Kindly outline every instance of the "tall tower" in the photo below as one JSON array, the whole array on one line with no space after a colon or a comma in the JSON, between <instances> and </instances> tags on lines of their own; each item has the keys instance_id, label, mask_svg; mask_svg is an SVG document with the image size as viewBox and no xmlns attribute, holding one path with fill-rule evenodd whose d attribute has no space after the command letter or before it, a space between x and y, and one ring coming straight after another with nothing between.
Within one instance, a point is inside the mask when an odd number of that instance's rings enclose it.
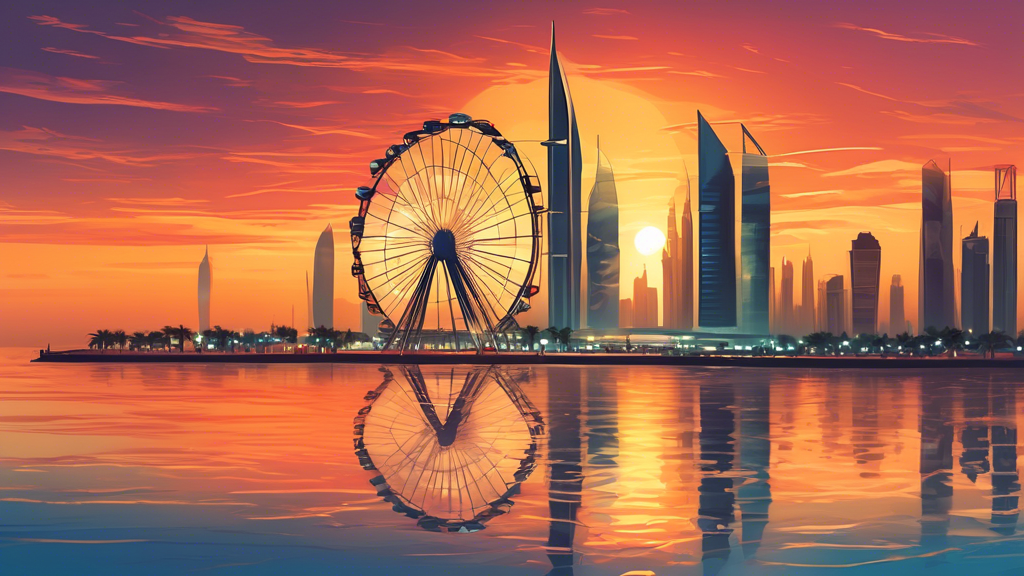
<instances>
[{"instance_id":1,"label":"tall tower","mask_svg":"<svg viewBox=\"0 0 1024 576\"><path fill-rule=\"evenodd\" d=\"M1013 164L995 167L996 197L994 209L993 262L993 329L1002 331L1015 337L1017 328L1016 315L1017 283L1017 214L1016 191L1016 168Z\"/></svg>"},{"instance_id":2,"label":"tall tower","mask_svg":"<svg viewBox=\"0 0 1024 576\"><path fill-rule=\"evenodd\" d=\"M794 277L793 262L783 258L782 264L781 287L779 318L779 332L783 334L791 334L797 327L795 324L793 299L794 295Z\"/></svg>"},{"instance_id":3,"label":"tall tower","mask_svg":"<svg viewBox=\"0 0 1024 576\"><path fill-rule=\"evenodd\" d=\"M954 272L953 267L952 245L953 241L951 192L949 177L932 159L922 167L922 214L919 293L919 315L918 332L923 333L926 328L931 327L938 329L955 326Z\"/></svg>"},{"instance_id":4,"label":"tall tower","mask_svg":"<svg viewBox=\"0 0 1024 576\"><path fill-rule=\"evenodd\" d=\"M771 334L775 334L779 333L778 324L777 296L776 293L776 280L775 267L770 267L769 274L769 304L770 310L769 314Z\"/></svg>"},{"instance_id":5,"label":"tall tower","mask_svg":"<svg viewBox=\"0 0 1024 576\"><path fill-rule=\"evenodd\" d=\"M681 297L682 266L680 262L680 241L678 232L675 205L674 199L670 201L667 223L667 235L666 246L662 254L663 274L663 327L671 329L681 329L683 322L681 315L682 311Z\"/></svg>"},{"instance_id":6,"label":"tall tower","mask_svg":"<svg viewBox=\"0 0 1024 576\"><path fill-rule=\"evenodd\" d=\"M587 298L587 323L590 328L606 329L619 327L619 288L620 274L619 219L617 195L612 167L601 150L598 138L598 158L595 182L588 201L587 250L588 287Z\"/></svg>"},{"instance_id":7,"label":"tall tower","mask_svg":"<svg viewBox=\"0 0 1024 576\"><path fill-rule=\"evenodd\" d=\"M870 232L861 232L853 242L850 254L851 288L852 335L867 334L874 334L877 328L877 324L880 278L880 244Z\"/></svg>"},{"instance_id":8,"label":"tall tower","mask_svg":"<svg viewBox=\"0 0 1024 576\"><path fill-rule=\"evenodd\" d=\"M770 330L769 323L768 280L770 264L770 228L771 224L770 189L767 155L742 123L742 153L741 254L741 271L742 331L752 334L768 334ZM752 147L748 153L748 140Z\"/></svg>"},{"instance_id":9,"label":"tall tower","mask_svg":"<svg viewBox=\"0 0 1024 576\"><path fill-rule=\"evenodd\" d=\"M198 305L199 327L199 334L210 329L210 316L211 282L212 282L211 269L207 247L198 269Z\"/></svg>"},{"instance_id":10,"label":"tall tower","mask_svg":"<svg viewBox=\"0 0 1024 576\"><path fill-rule=\"evenodd\" d=\"M334 278L335 274L334 259L334 240L332 227L329 223L318 239L315 250L314 259L312 302L314 327L322 327L333 328Z\"/></svg>"},{"instance_id":11,"label":"tall tower","mask_svg":"<svg viewBox=\"0 0 1024 576\"><path fill-rule=\"evenodd\" d=\"M549 139L541 144L548 146L548 236L549 324L560 328L569 327L577 331L580 327L580 301L582 258L581 239L581 175L582 161L577 123L567 80L556 51L554 22L552 24L549 72Z\"/></svg>"},{"instance_id":12,"label":"tall tower","mask_svg":"<svg viewBox=\"0 0 1024 576\"><path fill-rule=\"evenodd\" d=\"M809 248L807 257L802 264L802 272L801 297L802 297L800 322L801 326L801 333L808 334L815 331L816 327L815 288L812 257Z\"/></svg>"},{"instance_id":13,"label":"tall tower","mask_svg":"<svg viewBox=\"0 0 1024 576\"><path fill-rule=\"evenodd\" d=\"M680 292L681 322L680 329L686 331L692 330L694 323L694 306L693 277L694 273L693 258L693 227L690 194L689 177L687 172L686 194L681 221L679 261L681 268L680 284L681 288Z\"/></svg>"},{"instance_id":14,"label":"tall tower","mask_svg":"<svg viewBox=\"0 0 1024 576\"><path fill-rule=\"evenodd\" d=\"M648 297L649 293L646 266L644 266L643 275L634 279L632 305L633 311L632 328L648 328L657 323L657 318L651 319L648 314L649 308Z\"/></svg>"},{"instance_id":15,"label":"tall tower","mask_svg":"<svg viewBox=\"0 0 1024 576\"><path fill-rule=\"evenodd\" d=\"M846 331L845 322L845 312L846 306L845 301L844 278L840 275L834 275L826 281L826 314L827 320L826 325L826 331L831 333L837 336Z\"/></svg>"},{"instance_id":16,"label":"tall tower","mask_svg":"<svg viewBox=\"0 0 1024 576\"><path fill-rule=\"evenodd\" d=\"M901 281L901 276L897 274L892 276L892 282L890 288L890 304L889 309L890 313L889 322L891 336L907 332L904 308L904 288Z\"/></svg>"},{"instance_id":17,"label":"tall tower","mask_svg":"<svg viewBox=\"0 0 1024 576\"><path fill-rule=\"evenodd\" d=\"M978 236L978 223L970 235L962 240L961 297L961 309L962 329L977 335L989 333L989 243L987 238Z\"/></svg>"},{"instance_id":18,"label":"tall tower","mask_svg":"<svg viewBox=\"0 0 1024 576\"><path fill-rule=\"evenodd\" d=\"M305 280L306 280L307 314L306 321L307 325L306 328L314 328L313 324L314 324L313 303L310 283L309 278L309 273L307 270Z\"/></svg>"},{"instance_id":19,"label":"tall tower","mask_svg":"<svg viewBox=\"0 0 1024 576\"><path fill-rule=\"evenodd\" d=\"M700 265L699 282L698 324L703 328L732 327L737 326L736 293L735 213L735 180L727 150L703 116L698 112L699 202Z\"/></svg>"}]
</instances>

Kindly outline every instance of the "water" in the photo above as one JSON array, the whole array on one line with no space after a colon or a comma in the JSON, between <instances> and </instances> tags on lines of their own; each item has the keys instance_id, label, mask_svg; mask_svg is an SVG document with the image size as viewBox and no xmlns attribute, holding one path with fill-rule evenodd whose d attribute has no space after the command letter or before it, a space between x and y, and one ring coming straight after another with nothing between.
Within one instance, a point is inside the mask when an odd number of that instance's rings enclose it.
<instances>
[{"instance_id":1,"label":"water","mask_svg":"<svg viewBox=\"0 0 1024 576\"><path fill-rule=\"evenodd\" d=\"M844 371L539 367L503 370L440 367L408 372L371 366L29 365L27 351L5 350L0 361L0 573L149 574L294 574L298 573L604 575L651 569L657 574L1021 574L1024 570L1018 471L1021 374L1006 370ZM370 390L379 393L359 426L353 426ZM433 408L422 410L415 391L429 395Z\"/></svg>"}]
</instances>

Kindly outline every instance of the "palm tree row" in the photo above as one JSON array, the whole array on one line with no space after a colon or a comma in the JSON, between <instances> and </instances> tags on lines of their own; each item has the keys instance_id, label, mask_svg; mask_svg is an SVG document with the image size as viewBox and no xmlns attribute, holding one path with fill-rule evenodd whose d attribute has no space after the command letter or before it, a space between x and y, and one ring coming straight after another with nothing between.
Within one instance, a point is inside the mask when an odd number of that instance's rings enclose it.
<instances>
[{"instance_id":1,"label":"palm tree row","mask_svg":"<svg viewBox=\"0 0 1024 576\"><path fill-rule=\"evenodd\" d=\"M845 332L838 336L828 332L816 332L805 336L798 346L788 346L783 349L795 350L798 354L823 355L837 355L849 353L855 354L868 353L927 356L945 353L955 357L960 350L972 350L994 358L997 350L1015 346L1019 348L1024 346L1024 329L1019 333L1015 341L1012 336L1001 331L992 331L986 334L972 335L957 328L947 327L939 330L934 327L928 327L923 334L913 335L906 332L890 337L886 334L861 334L850 338Z\"/></svg>"},{"instance_id":2,"label":"palm tree row","mask_svg":"<svg viewBox=\"0 0 1024 576\"><path fill-rule=\"evenodd\" d=\"M223 328L218 325L199 334L182 324L177 326L167 325L160 330L135 332L129 336L122 330L113 331L104 329L88 334L88 348L104 351L114 349L123 350L126 346L132 351L172 350L172 345L180 352L184 352L186 342L191 342L194 350L198 352L212 345L213 349L233 352L240 347L260 350L281 342L296 343L298 339L298 330L287 326L275 326L272 331L256 333L250 330L241 333Z\"/></svg>"}]
</instances>

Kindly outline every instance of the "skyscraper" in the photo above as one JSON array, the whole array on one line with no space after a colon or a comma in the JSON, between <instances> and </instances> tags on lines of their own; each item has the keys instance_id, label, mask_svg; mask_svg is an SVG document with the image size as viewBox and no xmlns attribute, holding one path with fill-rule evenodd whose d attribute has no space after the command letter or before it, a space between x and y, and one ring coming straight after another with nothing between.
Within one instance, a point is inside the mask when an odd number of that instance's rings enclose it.
<instances>
[{"instance_id":1,"label":"skyscraper","mask_svg":"<svg viewBox=\"0 0 1024 576\"><path fill-rule=\"evenodd\" d=\"M801 296L802 298L799 334L808 334L815 331L816 327L815 286L813 270L813 263L809 249L807 257L802 263L802 285Z\"/></svg>"},{"instance_id":2,"label":"skyscraper","mask_svg":"<svg viewBox=\"0 0 1024 576\"><path fill-rule=\"evenodd\" d=\"M684 315L683 290L684 260L687 256L682 253L683 242L678 232L675 204L674 198L669 205L669 212L667 226L668 233L662 259L663 271L663 300L664 304L663 323L664 327L679 330L684 329L685 321Z\"/></svg>"},{"instance_id":3,"label":"skyscraper","mask_svg":"<svg viewBox=\"0 0 1024 576\"><path fill-rule=\"evenodd\" d=\"M198 302L199 334L210 329L210 311L211 289L211 269L207 247L198 269Z\"/></svg>"},{"instance_id":4,"label":"skyscraper","mask_svg":"<svg viewBox=\"0 0 1024 576\"><path fill-rule=\"evenodd\" d=\"M892 276L892 281L890 289L890 303L889 310L890 314L889 327L892 336L908 331L906 327L906 322L904 308L904 288L901 282L901 276L897 274Z\"/></svg>"},{"instance_id":5,"label":"skyscraper","mask_svg":"<svg viewBox=\"0 0 1024 576\"><path fill-rule=\"evenodd\" d=\"M314 259L312 300L314 327L322 327L333 328L334 275L334 240L332 227L329 223L318 239L315 250Z\"/></svg>"},{"instance_id":6,"label":"skyscraper","mask_svg":"<svg viewBox=\"0 0 1024 576\"><path fill-rule=\"evenodd\" d=\"M1016 191L1016 167L1012 165L995 167L996 189L996 199L994 208L993 261L993 329L1002 331L1016 337L1017 261L1017 214Z\"/></svg>"},{"instance_id":7,"label":"skyscraper","mask_svg":"<svg viewBox=\"0 0 1024 576\"><path fill-rule=\"evenodd\" d=\"M853 242L850 253L852 330L853 335L866 334L874 334L877 328L880 278L880 245L870 232L861 232Z\"/></svg>"},{"instance_id":8,"label":"skyscraper","mask_svg":"<svg viewBox=\"0 0 1024 576\"><path fill-rule=\"evenodd\" d=\"M752 334L768 334L770 330L769 322L768 281L770 262L770 229L771 223L770 190L767 155L742 123L742 158L741 247L741 271L742 331ZM748 154L748 140L753 148Z\"/></svg>"},{"instance_id":9,"label":"skyscraper","mask_svg":"<svg viewBox=\"0 0 1024 576\"><path fill-rule=\"evenodd\" d=\"M782 265L781 288L779 316L779 332L783 334L790 334L796 330L793 299L794 295L793 291L794 277L793 262L783 258Z\"/></svg>"},{"instance_id":10,"label":"skyscraper","mask_svg":"<svg viewBox=\"0 0 1024 576\"><path fill-rule=\"evenodd\" d=\"M360 331L366 334L372 338L377 333L380 320L380 318L370 313L366 302L359 300L360 318Z\"/></svg>"},{"instance_id":11,"label":"skyscraper","mask_svg":"<svg viewBox=\"0 0 1024 576\"><path fill-rule=\"evenodd\" d=\"M989 238L978 235L978 223L971 234L962 240L961 283L961 309L962 329L978 335L989 333Z\"/></svg>"},{"instance_id":12,"label":"skyscraper","mask_svg":"<svg viewBox=\"0 0 1024 576\"><path fill-rule=\"evenodd\" d=\"M694 307L693 274L693 227L690 197L689 177L687 172L686 194L681 221L679 259L679 263L681 267L680 286L681 284L680 299L682 324L679 328L687 331L692 330L694 324L693 317Z\"/></svg>"},{"instance_id":13,"label":"skyscraper","mask_svg":"<svg viewBox=\"0 0 1024 576\"><path fill-rule=\"evenodd\" d=\"M817 284L817 290L818 294L817 299L817 322L816 331L824 332L828 332L827 294L827 284L826 280L819 280Z\"/></svg>"},{"instance_id":14,"label":"skyscraper","mask_svg":"<svg viewBox=\"0 0 1024 576\"><path fill-rule=\"evenodd\" d=\"M826 309L826 314L827 320L826 327L826 331L838 336L845 331L845 310L846 306L845 301L844 278L840 275L834 275L826 281L826 296L827 300Z\"/></svg>"},{"instance_id":15,"label":"skyscraper","mask_svg":"<svg viewBox=\"0 0 1024 576\"><path fill-rule=\"evenodd\" d=\"M559 61L556 49L554 23L552 26L549 71L549 139L542 144L548 147L548 236L549 324L560 328L569 327L577 331L580 327L580 297L582 260L581 237L581 175L582 161L577 124L567 79Z\"/></svg>"},{"instance_id":16,"label":"skyscraper","mask_svg":"<svg viewBox=\"0 0 1024 576\"><path fill-rule=\"evenodd\" d=\"M698 112L699 202L699 256L700 260L699 285L698 323L702 328L733 327L737 324L736 303L735 204L735 181L727 150L703 116Z\"/></svg>"},{"instance_id":17,"label":"skyscraper","mask_svg":"<svg viewBox=\"0 0 1024 576\"><path fill-rule=\"evenodd\" d=\"M629 328L633 327L633 310L632 299L626 298L628 299L620 299L619 304L619 309L618 328Z\"/></svg>"},{"instance_id":18,"label":"skyscraper","mask_svg":"<svg viewBox=\"0 0 1024 576\"><path fill-rule=\"evenodd\" d=\"M587 253L588 274L587 323L590 328L605 329L618 327L620 253L619 248L619 220L617 194L612 167L600 149L600 144L598 139L598 157L595 181L588 202Z\"/></svg>"},{"instance_id":19,"label":"skyscraper","mask_svg":"<svg viewBox=\"0 0 1024 576\"><path fill-rule=\"evenodd\" d=\"M775 278L776 276L774 267L770 267L769 274L769 299L770 313L769 311L771 333L776 334L779 332L778 327L778 320L776 290L776 285Z\"/></svg>"},{"instance_id":20,"label":"skyscraper","mask_svg":"<svg viewBox=\"0 0 1024 576\"><path fill-rule=\"evenodd\" d=\"M918 331L923 332L928 327L939 329L955 326L954 272L952 250L953 234L951 194L949 177L932 159L922 167L922 215L919 274L919 316Z\"/></svg>"},{"instance_id":21,"label":"skyscraper","mask_svg":"<svg viewBox=\"0 0 1024 576\"><path fill-rule=\"evenodd\" d=\"M311 288L309 280L309 273L307 270L306 275L306 284L307 316L306 320L307 324L307 328L314 328L314 319Z\"/></svg>"},{"instance_id":22,"label":"skyscraper","mask_svg":"<svg viewBox=\"0 0 1024 576\"><path fill-rule=\"evenodd\" d=\"M635 278L633 285L633 296L632 300L633 306L632 328L649 328L648 305L647 299L648 295L648 290L646 266L644 266L644 270L642 276Z\"/></svg>"}]
</instances>

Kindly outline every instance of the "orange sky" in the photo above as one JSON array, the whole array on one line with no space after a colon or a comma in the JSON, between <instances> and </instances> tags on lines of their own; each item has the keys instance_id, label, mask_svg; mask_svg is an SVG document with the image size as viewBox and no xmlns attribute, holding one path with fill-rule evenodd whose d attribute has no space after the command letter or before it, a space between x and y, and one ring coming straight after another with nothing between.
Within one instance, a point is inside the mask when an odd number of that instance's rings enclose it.
<instances>
[{"instance_id":1,"label":"orange sky","mask_svg":"<svg viewBox=\"0 0 1024 576\"><path fill-rule=\"evenodd\" d=\"M9 7L0 59L0 326L0 344L79 345L96 328L139 330L180 322L196 327L196 270L208 243L213 270L213 323L240 329L283 323L305 324L305 282L316 238L328 222L344 231L356 204L351 192L368 178L366 164L424 120L459 110L490 119L523 149L543 176L544 151L533 142L546 138L546 80L550 21L555 19L584 144L584 194L592 186L597 135L615 171L622 210L623 298L645 263L660 287L660 257L635 254L632 235L644 225L665 226L668 199L685 183L684 160L696 183L696 141L692 128L698 107L730 148L737 151L742 120L770 156L773 214L772 261L801 260L811 248L817 275L847 273L849 245L859 231L870 230L882 243L882 321L888 320L888 280L900 272L907 287L907 318L916 320L920 166L932 157L942 165L953 158L954 233L965 236L979 219L981 234L992 236L992 164L1015 163L1024 151L1024 80L1010 68L1024 53L1012 14L972 5L824 6L809 2L694 7L655 3L625 8L573 3L530 7L467 4L457 9L412 2L381 15L373 6L258 3L244 13L216 6L140 4ZM352 303L335 310L339 326L348 326L356 310L345 235L337 234L337 297Z\"/></svg>"}]
</instances>

